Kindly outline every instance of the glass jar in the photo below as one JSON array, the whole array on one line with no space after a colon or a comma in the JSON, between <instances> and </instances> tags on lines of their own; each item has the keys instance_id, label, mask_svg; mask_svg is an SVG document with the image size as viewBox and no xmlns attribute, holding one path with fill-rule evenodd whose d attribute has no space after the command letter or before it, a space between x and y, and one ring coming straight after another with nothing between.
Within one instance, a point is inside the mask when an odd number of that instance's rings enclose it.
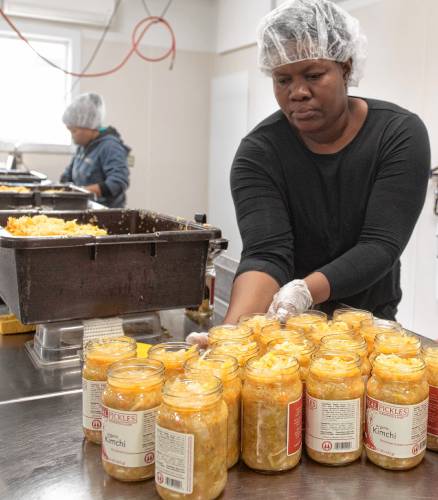
<instances>
[{"instance_id":1,"label":"glass jar","mask_svg":"<svg viewBox=\"0 0 438 500\"><path fill-rule=\"evenodd\" d=\"M256 341L258 341L262 328L266 326L270 325L276 328L281 328L281 324L279 320L275 317L269 314L261 313L255 313L251 314L242 315L239 319L239 325L243 325L248 327L252 329L254 336Z\"/></svg>"},{"instance_id":2,"label":"glass jar","mask_svg":"<svg viewBox=\"0 0 438 500\"><path fill-rule=\"evenodd\" d=\"M243 325L235 325L225 324L223 325L217 326L210 329L208 333L208 343L210 346L214 344L219 341L228 340L236 340L242 343L254 341L255 337L253 331L250 327Z\"/></svg>"},{"instance_id":3,"label":"glass jar","mask_svg":"<svg viewBox=\"0 0 438 500\"><path fill-rule=\"evenodd\" d=\"M307 338L313 342L317 346L321 344L321 339L325 337L330 335L343 334L356 335L355 331L345 322L341 321L329 321L325 323L317 323L313 325L307 335Z\"/></svg>"},{"instance_id":4,"label":"glass jar","mask_svg":"<svg viewBox=\"0 0 438 500\"><path fill-rule=\"evenodd\" d=\"M347 464L356 460L361 456L363 443L362 430L363 399L365 388L361 373L361 361L359 355L353 352L337 351L319 351L312 356L306 386L306 425L305 436L307 453L313 460L326 465L338 466Z\"/></svg>"},{"instance_id":5,"label":"glass jar","mask_svg":"<svg viewBox=\"0 0 438 500\"><path fill-rule=\"evenodd\" d=\"M153 346L148 352L148 357L151 359L155 359L162 362L165 368L165 380L184 373L184 363L192 357L199 357L199 349L197 345L192 345L185 342L167 342Z\"/></svg>"},{"instance_id":6,"label":"glass jar","mask_svg":"<svg viewBox=\"0 0 438 500\"><path fill-rule=\"evenodd\" d=\"M359 355L361 360L361 371L365 385L371 373L371 365L368 359L367 343L363 337L359 335L339 334L334 335L330 335L322 338L320 348L323 350L335 350L340 351L353 352Z\"/></svg>"},{"instance_id":7,"label":"glass jar","mask_svg":"<svg viewBox=\"0 0 438 500\"><path fill-rule=\"evenodd\" d=\"M304 331L306 335L310 333L314 325L321 323L327 323L327 315L321 311L313 310L309 310L304 313L297 315L292 315L287 317L286 324L286 328L300 328Z\"/></svg>"},{"instance_id":8,"label":"glass jar","mask_svg":"<svg viewBox=\"0 0 438 500\"><path fill-rule=\"evenodd\" d=\"M108 371L107 384L102 396L102 459L103 467L107 474L121 481L141 481L154 476L155 451L155 423L158 407L161 403L161 391L164 380L164 366L160 361L149 359L134 359L117 362L111 365Z\"/></svg>"},{"instance_id":9,"label":"glass jar","mask_svg":"<svg viewBox=\"0 0 438 500\"><path fill-rule=\"evenodd\" d=\"M394 354L379 354L374 361L372 375L367 384L365 446L368 459L375 464L385 469L398 470L405 470L415 467L423 460L426 448L427 434L428 400L429 389L426 377L426 365L420 357L403 358Z\"/></svg>"},{"instance_id":10,"label":"glass jar","mask_svg":"<svg viewBox=\"0 0 438 500\"><path fill-rule=\"evenodd\" d=\"M240 457L241 439L241 388L242 384L239 375L239 366L237 360L231 356L210 353L199 358L192 358L185 363L185 371L188 376L202 375L204 373L208 373L215 376L221 380L223 385L223 397L228 409L228 433L227 456L227 467L230 468L236 464Z\"/></svg>"},{"instance_id":11,"label":"glass jar","mask_svg":"<svg viewBox=\"0 0 438 500\"><path fill-rule=\"evenodd\" d=\"M305 427L305 411L306 389L306 382L312 355L316 352L317 348L311 341L306 338L298 338L286 339L275 339L270 342L267 347L268 352L272 352L275 354L281 354L295 357L299 364L300 378L303 384L302 428L304 433Z\"/></svg>"},{"instance_id":12,"label":"glass jar","mask_svg":"<svg viewBox=\"0 0 438 500\"><path fill-rule=\"evenodd\" d=\"M244 373L244 368L248 360L254 357L258 357L260 352L258 343L254 340L250 342L243 342L236 340L223 340L215 343L211 348L210 353L219 355L223 354L232 356L236 359L239 365L239 376L243 381Z\"/></svg>"},{"instance_id":13,"label":"glass jar","mask_svg":"<svg viewBox=\"0 0 438 500\"><path fill-rule=\"evenodd\" d=\"M356 333L360 333L360 329L362 321L369 320L373 320L373 314L369 311L364 310L360 309L350 308L342 308L336 309L333 313L333 321L342 321L348 324Z\"/></svg>"},{"instance_id":14,"label":"glass jar","mask_svg":"<svg viewBox=\"0 0 438 500\"><path fill-rule=\"evenodd\" d=\"M218 378L205 374L201 376L179 376L166 382L163 389L163 399L157 415L155 481L158 494L165 500L211 500L217 498L225 487L227 479L227 407L222 396L222 383Z\"/></svg>"},{"instance_id":15,"label":"glass jar","mask_svg":"<svg viewBox=\"0 0 438 500\"><path fill-rule=\"evenodd\" d=\"M101 434L102 420L102 415L101 398L106 384L108 367L115 362L124 359L136 357L136 343L134 339L127 337L108 337L89 341L84 348L84 362L82 374L82 381L83 393L82 397L83 415L83 431L86 439L96 444L100 444L102 440Z\"/></svg>"},{"instance_id":16,"label":"glass jar","mask_svg":"<svg viewBox=\"0 0 438 500\"><path fill-rule=\"evenodd\" d=\"M269 352L260 358L254 358L248 361L245 368L245 375L242 393L242 457L247 466L257 471L268 473L272 473L290 469L296 466L300 460L302 444L302 385L299 375L299 365L296 359L290 356L279 355Z\"/></svg>"},{"instance_id":17,"label":"glass jar","mask_svg":"<svg viewBox=\"0 0 438 500\"><path fill-rule=\"evenodd\" d=\"M427 448L434 451L438 451L438 345L433 346L427 346L423 348L422 353L426 366L427 378L429 386L429 398L428 419L427 442Z\"/></svg>"},{"instance_id":18,"label":"glass jar","mask_svg":"<svg viewBox=\"0 0 438 500\"><path fill-rule=\"evenodd\" d=\"M263 354L267 352L267 346L269 343L271 341L278 338L287 339L299 339L303 340L305 338L303 329L290 329L271 326L273 325L269 325L262 328L259 339L260 352Z\"/></svg>"},{"instance_id":19,"label":"glass jar","mask_svg":"<svg viewBox=\"0 0 438 500\"><path fill-rule=\"evenodd\" d=\"M404 331L401 325L395 321L385 320L377 318L367 319L361 322L360 329L360 333L365 339L368 345L368 354L372 353L374 349L374 343L376 335L381 333L385 333L395 335L405 335Z\"/></svg>"},{"instance_id":20,"label":"glass jar","mask_svg":"<svg viewBox=\"0 0 438 500\"><path fill-rule=\"evenodd\" d=\"M306 338L294 338L290 339L284 338L278 338L268 342L267 351L276 354L291 356L296 358L300 367L300 378L304 385L305 384L312 355L316 352L317 347Z\"/></svg>"},{"instance_id":21,"label":"glass jar","mask_svg":"<svg viewBox=\"0 0 438 500\"><path fill-rule=\"evenodd\" d=\"M378 354L396 354L402 357L415 357L420 355L421 351L421 342L419 338L413 335L402 334L404 335L389 333L381 333L376 335L374 343L374 350L369 357L370 363L373 364L374 360Z\"/></svg>"}]
</instances>

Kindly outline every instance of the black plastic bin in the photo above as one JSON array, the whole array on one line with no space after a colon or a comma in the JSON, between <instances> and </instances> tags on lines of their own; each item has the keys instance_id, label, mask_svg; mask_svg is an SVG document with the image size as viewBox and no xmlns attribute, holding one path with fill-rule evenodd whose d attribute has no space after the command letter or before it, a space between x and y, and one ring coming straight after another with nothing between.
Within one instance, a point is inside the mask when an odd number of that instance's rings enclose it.
<instances>
[{"instance_id":1,"label":"black plastic bin","mask_svg":"<svg viewBox=\"0 0 438 500\"><path fill-rule=\"evenodd\" d=\"M206 261L210 242L222 237L219 229L148 211L111 209L79 212L57 212L56 216L68 220L75 219L79 222L92 222L108 230L109 236L93 237L18 237L10 235L4 228L0 228L0 294L13 313L25 324L115 316L123 314L197 305L202 302ZM9 216L36 215L42 212L11 211L0 213L0 225L5 227ZM56 214L45 212L48 216Z\"/></svg>"},{"instance_id":2,"label":"black plastic bin","mask_svg":"<svg viewBox=\"0 0 438 500\"><path fill-rule=\"evenodd\" d=\"M32 170L30 171L24 171L12 170L0 169L0 184L8 183L15 184L19 184L28 183L32 184L36 183L38 184L43 182L47 180L47 176L40 172Z\"/></svg>"},{"instance_id":3,"label":"black plastic bin","mask_svg":"<svg viewBox=\"0 0 438 500\"><path fill-rule=\"evenodd\" d=\"M34 209L45 210L86 210L88 207L88 201L93 199L94 195L85 189L69 184L54 184L52 185L30 185L24 186L31 190L26 192L0 191L0 210L30 210Z\"/></svg>"}]
</instances>

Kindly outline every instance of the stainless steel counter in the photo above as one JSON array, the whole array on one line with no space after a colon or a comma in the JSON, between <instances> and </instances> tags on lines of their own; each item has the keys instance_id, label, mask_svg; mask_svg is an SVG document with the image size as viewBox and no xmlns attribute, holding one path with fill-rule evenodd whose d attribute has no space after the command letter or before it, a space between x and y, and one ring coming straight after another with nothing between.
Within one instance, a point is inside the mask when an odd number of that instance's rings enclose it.
<instances>
[{"instance_id":1,"label":"stainless steel counter","mask_svg":"<svg viewBox=\"0 0 438 500\"><path fill-rule=\"evenodd\" d=\"M122 483L111 478L103 472L100 462L100 446L84 442L81 427L81 394L77 394L0 405L0 498L6 500L116 500L157 499L153 480L137 483ZM389 472L378 468L367 462L365 457L360 461L345 467L333 468L321 466L304 457L301 464L293 470L282 474L270 476L253 473L241 463L231 469L223 499L237 499L266 500L270 498L316 500L387 500L392 497L401 500L436 500L438 488L438 454L428 452L425 461L414 470L406 472Z\"/></svg>"},{"instance_id":2,"label":"stainless steel counter","mask_svg":"<svg viewBox=\"0 0 438 500\"><path fill-rule=\"evenodd\" d=\"M81 421L80 369L44 370L35 368L24 349L24 343L31 335L14 335L0 338L0 500L70 500L157 499L153 481L131 484L119 482L105 475L100 464L100 448L83 440ZM414 470L405 472L388 472L373 466L363 455L362 460L345 467L333 468L321 466L303 456L302 462L296 469L279 475L267 476L254 473L241 463L231 469L223 499L238 499L265 500L269 498L283 498L313 500L386 500L391 497L400 500L436 500L438 488L438 453L428 452L423 463ZM163 326L168 330L173 338L182 340L189 331L204 329L186 319L182 311L169 311L161 313Z\"/></svg>"}]
</instances>

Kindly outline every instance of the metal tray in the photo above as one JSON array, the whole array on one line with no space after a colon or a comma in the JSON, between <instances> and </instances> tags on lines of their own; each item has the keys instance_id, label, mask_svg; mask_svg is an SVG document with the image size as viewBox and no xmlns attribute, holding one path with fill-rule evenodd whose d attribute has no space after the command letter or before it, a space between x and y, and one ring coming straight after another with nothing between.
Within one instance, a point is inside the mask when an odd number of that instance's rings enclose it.
<instances>
[{"instance_id":1,"label":"metal tray","mask_svg":"<svg viewBox=\"0 0 438 500\"><path fill-rule=\"evenodd\" d=\"M32 170L28 171L10 170L0 169L0 183L7 183L18 184L29 183L33 184L36 183L40 183L47 180L47 176L40 172Z\"/></svg>"},{"instance_id":2,"label":"metal tray","mask_svg":"<svg viewBox=\"0 0 438 500\"><path fill-rule=\"evenodd\" d=\"M0 210L30 210L34 209L45 210L86 210L88 207L88 202L94 198L94 195L85 189L69 184L53 184L47 185L31 184L27 186L31 192L26 192L0 191ZM61 190L63 191L53 193L47 192L53 190Z\"/></svg>"},{"instance_id":3,"label":"metal tray","mask_svg":"<svg viewBox=\"0 0 438 500\"><path fill-rule=\"evenodd\" d=\"M115 316L137 312L194 306L202 302L206 261L210 242L222 237L219 229L148 211L115 209L57 212L56 216L68 220L75 219L79 222L93 222L108 230L109 236L93 237L17 237L0 228L0 294L13 313L25 324ZM36 215L43 213L36 211L11 211L0 213L0 226L6 226L8 216Z\"/></svg>"}]
</instances>

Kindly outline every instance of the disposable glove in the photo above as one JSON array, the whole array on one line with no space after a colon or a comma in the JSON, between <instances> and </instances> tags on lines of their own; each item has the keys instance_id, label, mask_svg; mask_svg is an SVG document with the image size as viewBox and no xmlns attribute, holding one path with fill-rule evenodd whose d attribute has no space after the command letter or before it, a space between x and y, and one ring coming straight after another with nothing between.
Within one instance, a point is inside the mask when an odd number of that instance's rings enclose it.
<instances>
[{"instance_id":1,"label":"disposable glove","mask_svg":"<svg viewBox=\"0 0 438 500\"><path fill-rule=\"evenodd\" d=\"M186 338L186 342L192 345L197 345L202 349L204 349L208 347L208 333L206 332L191 332Z\"/></svg>"},{"instance_id":2,"label":"disposable glove","mask_svg":"<svg viewBox=\"0 0 438 500\"><path fill-rule=\"evenodd\" d=\"M285 285L274 295L273 300L270 306L268 313L276 316L280 321L284 322L287 316L293 314L301 314L311 307L313 300L306 283L304 280L293 280Z\"/></svg>"}]
</instances>

